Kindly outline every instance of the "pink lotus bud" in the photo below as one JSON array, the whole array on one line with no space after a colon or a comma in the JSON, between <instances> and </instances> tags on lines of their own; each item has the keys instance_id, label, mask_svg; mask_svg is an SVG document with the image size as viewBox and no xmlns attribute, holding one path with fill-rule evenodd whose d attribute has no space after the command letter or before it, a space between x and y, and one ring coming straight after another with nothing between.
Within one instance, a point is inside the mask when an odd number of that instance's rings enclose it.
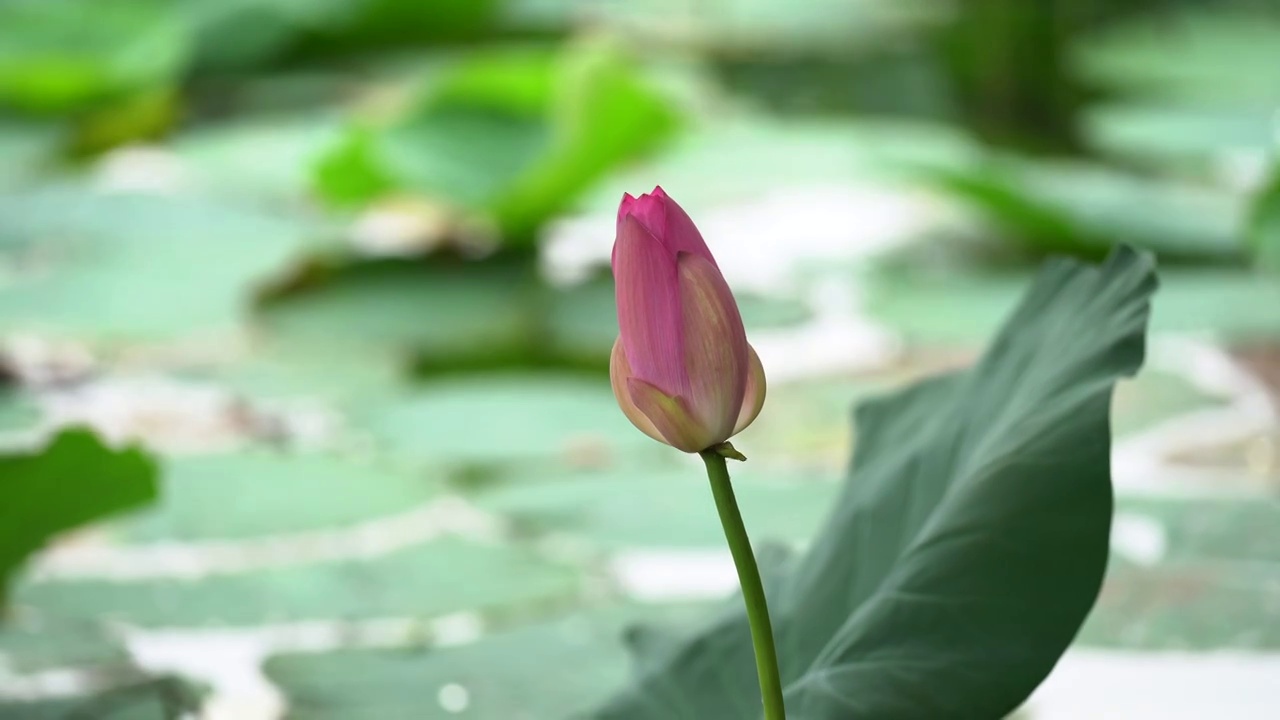
<instances>
[{"instance_id":1,"label":"pink lotus bud","mask_svg":"<svg viewBox=\"0 0 1280 720\"><path fill-rule=\"evenodd\" d=\"M760 412L765 396L765 378L760 360L746 340L743 324L733 295L694 223L680 206L659 187L637 199L624 194L619 210L612 260L620 333L612 352L610 369L613 391L625 415L637 428L659 441L686 452L698 452L725 441L749 425Z\"/></svg>"}]
</instances>

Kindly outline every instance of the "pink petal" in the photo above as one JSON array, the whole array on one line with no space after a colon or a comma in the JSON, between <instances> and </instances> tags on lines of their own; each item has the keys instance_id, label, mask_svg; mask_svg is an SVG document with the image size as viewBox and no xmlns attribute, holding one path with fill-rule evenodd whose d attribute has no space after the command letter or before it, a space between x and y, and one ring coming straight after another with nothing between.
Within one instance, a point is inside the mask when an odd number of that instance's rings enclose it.
<instances>
[{"instance_id":1,"label":"pink petal","mask_svg":"<svg viewBox=\"0 0 1280 720\"><path fill-rule=\"evenodd\" d=\"M629 213L631 208L637 200L629 194L624 192L622 199L620 202L617 215L616 228L615 232L620 230L623 221ZM611 257L611 267L616 268L616 263L617 249L615 240L615 244L612 250Z\"/></svg>"},{"instance_id":2,"label":"pink petal","mask_svg":"<svg viewBox=\"0 0 1280 720\"><path fill-rule=\"evenodd\" d=\"M634 215L628 215L620 225L614 249L614 271L616 300L621 341L633 375L674 396L688 393L689 383L684 364L684 349L680 303L680 288L675 257L643 227Z\"/></svg>"},{"instance_id":3,"label":"pink petal","mask_svg":"<svg viewBox=\"0 0 1280 720\"><path fill-rule=\"evenodd\" d=\"M652 438L660 442L666 443L665 437L656 429L653 423L635 404L632 400L628 388L628 382L633 376L630 366L627 361L620 337L614 344L610 360L610 375L612 388L616 399L625 416L640 430Z\"/></svg>"},{"instance_id":4,"label":"pink petal","mask_svg":"<svg viewBox=\"0 0 1280 720\"><path fill-rule=\"evenodd\" d=\"M733 430L734 436L750 425L759 414L764 404L766 393L766 378L762 364L755 350L748 344L749 361L747 378L742 405Z\"/></svg>"},{"instance_id":5,"label":"pink petal","mask_svg":"<svg viewBox=\"0 0 1280 720\"><path fill-rule=\"evenodd\" d=\"M651 421L666 443L680 450L692 453L701 451L719 442L701 425L690 411L684 399L678 396L670 396L651 384L634 377L627 381L628 394L638 409Z\"/></svg>"},{"instance_id":6,"label":"pink petal","mask_svg":"<svg viewBox=\"0 0 1280 720\"><path fill-rule=\"evenodd\" d=\"M667 195L658 185L652 192L635 199L625 192L618 211L618 226L628 216L634 217L673 253L686 252L704 257L716 265L715 261L696 226L682 207Z\"/></svg>"},{"instance_id":7,"label":"pink petal","mask_svg":"<svg viewBox=\"0 0 1280 720\"><path fill-rule=\"evenodd\" d=\"M693 221L680 205L666 194L661 187L656 187L651 196L660 202L664 208L662 215L665 222L662 231L654 233L668 248L674 255L685 252L705 258L718 270L718 265Z\"/></svg>"},{"instance_id":8,"label":"pink petal","mask_svg":"<svg viewBox=\"0 0 1280 720\"><path fill-rule=\"evenodd\" d=\"M629 214L630 210L636 201L636 199L628 193L624 193L622 199L620 202L616 221L619 226L625 217Z\"/></svg>"},{"instance_id":9,"label":"pink petal","mask_svg":"<svg viewBox=\"0 0 1280 720\"><path fill-rule=\"evenodd\" d=\"M683 328L684 363L690 390L686 397L690 410L713 437L713 442L722 442L732 435L743 401L748 375L750 359L743 323L731 291L718 269L705 257L681 252L677 260Z\"/></svg>"},{"instance_id":10,"label":"pink petal","mask_svg":"<svg viewBox=\"0 0 1280 720\"><path fill-rule=\"evenodd\" d=\"M643 194L638 198L633 198L628 202L628 195L624 194L623 202L620 204L618 221L619 227L627 215L634 217L655 237L661 239L665 231L666 217L666 207L661 198L651 194Z\"/></svg>"}]
</instances>

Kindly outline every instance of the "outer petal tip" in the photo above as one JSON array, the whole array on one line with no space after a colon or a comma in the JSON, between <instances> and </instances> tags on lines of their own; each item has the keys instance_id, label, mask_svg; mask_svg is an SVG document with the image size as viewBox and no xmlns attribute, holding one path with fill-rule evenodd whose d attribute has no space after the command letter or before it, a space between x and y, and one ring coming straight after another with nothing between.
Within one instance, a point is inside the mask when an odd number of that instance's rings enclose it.
<instances>
[{"instance_id":1,"label":"outer petal tip","mask_svg":"<svg viewBox=\"0 0 1280 720\"><path fill-rule=\"evenodd\" d=\"M666 194L642 194L637 199L625 194L619 209L618 220L619 224L628 216L634 217L656 238L661 241L665 232L667 217Z\"/></svg>"},{"instance_id":2,"label":"outer petal tip","mask_svg":"<svg viewBox=\"0 0 1280 720\"><path fill-rule=\"evenodd\" d=\"M618 208L616 222L620 225L627 215L629 214L632 207L636 201L636 199L628 193L624 192Z\"/></svg>"}]
</instances>

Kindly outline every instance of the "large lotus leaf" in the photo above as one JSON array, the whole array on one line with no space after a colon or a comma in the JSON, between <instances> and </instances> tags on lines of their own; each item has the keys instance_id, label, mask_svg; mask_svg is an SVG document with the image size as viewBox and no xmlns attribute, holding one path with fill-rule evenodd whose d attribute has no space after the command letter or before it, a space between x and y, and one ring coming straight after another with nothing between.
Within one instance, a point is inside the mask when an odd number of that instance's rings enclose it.
<instances>
[{"instance_id":1,"label":"large lotus leaf","mask_svg":"<svg viewBox=\"0 0 1280 720\"><path fill-rule=\"evenodd\" d=\"M999 718L1018 707L1051 670L1092 608L1106 569L1112 509L1109 406L1115 381L1136 371L1142 362L1149 300L1156 284L1152 257L1122 247L1099 268L1057 258L1048 263L983 358L972 369L927 380L896 394L861 406L856 415L858 454L847 484L829 520L805 556L791 563L789 574L768 584L790 717L806 720L907 719L931 717ZM663 643L639 659L635 683L594 715L611 720L760 717L760 703L744 612L736 605L682 644Z\"/></svg>"}]
</instances>

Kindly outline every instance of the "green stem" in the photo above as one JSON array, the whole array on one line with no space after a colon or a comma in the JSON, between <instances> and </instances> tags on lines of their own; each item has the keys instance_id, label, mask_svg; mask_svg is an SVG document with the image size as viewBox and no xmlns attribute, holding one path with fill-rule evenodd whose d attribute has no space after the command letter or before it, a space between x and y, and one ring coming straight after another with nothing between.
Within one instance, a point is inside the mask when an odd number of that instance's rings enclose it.
<instances>
[{"instance_id":1,"label":"green stem","mask_svg":"<svg viewBox=\"0 0 1280 720\"><path fill-rule=\"evenodd\" d=\"M755 655L765 720L785 720L785 711L773 635L764 591L755 558L736 501L724 457L719 448L711 448L700 453L705 464L719 515L736 568L746 608Z\"/></svg>"}]
</instances>

